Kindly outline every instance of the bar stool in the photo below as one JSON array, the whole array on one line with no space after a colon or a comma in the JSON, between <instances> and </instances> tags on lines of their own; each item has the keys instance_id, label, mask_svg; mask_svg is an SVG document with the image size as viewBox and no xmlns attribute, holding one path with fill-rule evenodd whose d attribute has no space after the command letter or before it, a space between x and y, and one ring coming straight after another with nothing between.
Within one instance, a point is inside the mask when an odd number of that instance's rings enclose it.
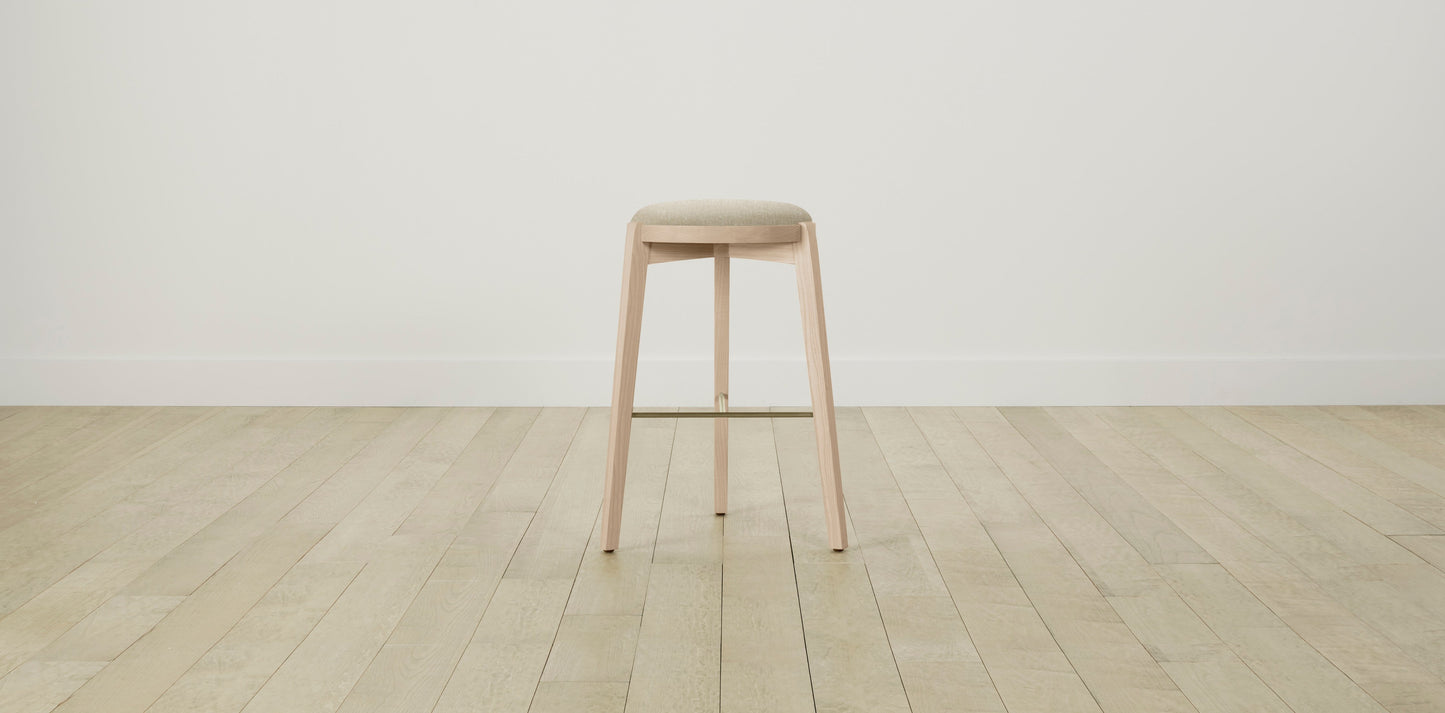
<instances>
[{"instance_id":1,"label":"bar stool","mask_svg":"<svg viewBox=\"0 0 1445 713\"><path fill-rule=\"evenodd\" d=\"M632 418L644 417L703 417L715 419L714 447L715 513L724 515L727 505L727 419L737 417L813 417L829 544L835 551L847 548L845 518L815 228L810 215L798 206L779 202L744 200L692 200L652 204L639 210L627 227L602 518L604 551L613 552L618 544ZM763 409L729 409L728 402L729 265L732 257L795 264L813 411L776 412ZM634 410L634 394L646 273L650 264L712 257L715 263L715 409L707 410L658 411Z\"/></svg>"}]
</instances>

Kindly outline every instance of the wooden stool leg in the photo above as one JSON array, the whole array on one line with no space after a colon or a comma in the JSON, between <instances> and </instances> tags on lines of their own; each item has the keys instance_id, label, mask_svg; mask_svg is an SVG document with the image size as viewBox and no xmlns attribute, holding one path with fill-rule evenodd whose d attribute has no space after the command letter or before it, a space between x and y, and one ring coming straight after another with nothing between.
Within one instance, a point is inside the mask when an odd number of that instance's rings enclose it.
<instances>
[{"instance_id":1,"label":"wooden stool leg","mask_svg":"<svg viewBox=\"0 0 1445 713\"><path fill-rule=\"evenodd\" d=\"M726 408L729 376L729 320L730 264L727 245L715 245L714 249L715 265L715 380L714 400L720 408ZM714 453L715 513L721 515L727 512L728 463L728 418L715 418L714 423Z\"/></svg>"},{"instance_id":2,"label":"wooden stool leg","mask_svg":"<svg viewBox=\"0 0 1445 713\"><path fill-rule=\"evenodd\" d=\"M630 223L627 232L611 408L604 499L602 505L603 550L610 552L616 549L619 541L621 518L630 436L645 285L648 262L648 246L640 240L637 223Z\"/></svg>"},{"instance_id":3,"label":"wooden stool leg","mask_svg":"<svg viewBox=\"0 0 1445 713\"><path fill-rule=\"evenodd\" d=\"M815 226L812 222L801 223L802 237L795 247L795 263L810 384L810 389L829 542L832 549L840 551L847 547L846 520L839 462L839 456L825 324Z\"/></svg>"}]
</instances>

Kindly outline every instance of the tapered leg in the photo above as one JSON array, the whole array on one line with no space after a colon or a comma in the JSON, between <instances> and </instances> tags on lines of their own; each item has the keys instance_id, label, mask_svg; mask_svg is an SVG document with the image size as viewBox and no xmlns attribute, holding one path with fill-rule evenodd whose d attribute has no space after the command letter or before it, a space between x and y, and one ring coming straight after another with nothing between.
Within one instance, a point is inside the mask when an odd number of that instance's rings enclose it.
<instances>
[{"instance_id":1,"label":"tapered leg","mask_svg":"<svg viewBox=\"0 0 1445 713\"><path fill-rule=\"evenodd\" d=\"M627 231L611 408L604 499L602 505L603 551L613 551L618 546L633 407L643 302L648 260L648 246L640 241L637 224L629 223Z\"/></svg>"},{"instance_id":2,"label":"tapered leg","mask_svg":"<svg viewBox=\"0 0 1445 713\"><path fill-rule=\"evenodd\" d=\"M832 549L841 551L847 547L844 503L839 462L839 455L819 267L815 225L811 222L801 223L803 237L796 245L795 263L817 444L820 473L829 541Z\"/></svg>"},{"instance_id":3,"label":"tapered leg","mask_svg":"<svg viewBox=\"0 0 1445 713\"><path fill-rule=\"evenodd\" d=\"M714 397L718 408L726 408L729 376L729 320L730 264L727 245L715 245L714 249L715 263L715 384ZM727 512L728 462L728 418L715 418L714 423L714 453L715 513L721 515Z\"/></svg>"}]
</instances>

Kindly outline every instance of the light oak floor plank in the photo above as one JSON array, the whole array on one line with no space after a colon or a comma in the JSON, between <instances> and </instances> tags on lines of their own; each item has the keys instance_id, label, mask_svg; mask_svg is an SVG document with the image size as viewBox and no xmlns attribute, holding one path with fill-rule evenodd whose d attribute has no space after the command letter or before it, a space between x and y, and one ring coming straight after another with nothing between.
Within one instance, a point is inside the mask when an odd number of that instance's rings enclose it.
<instances>
[{"instance_id":1,"label":"light oak floor plank","mask_svg":"<svg viewBox=\"0 0 1445 713\"><path fill-rule=\"evenodd\" d=\"M0 525L9 526L26 515L29 507L34 507L63 496L94 478L122 465L177 436L217 413L217 409L191 407L166 408L124 409L115 415L115 427L96 434L86 427L72 437L95 439L71 458L68 450L62 449L52 453L53 458L40 458L38 463L24 462L14 467L41 476L21 478L25 484L6 493L0 511Z\"/></svg>"},{"instance_id":2,"label":"light oak floor plank","mask_svg":"<svg viewBox=\"0 0 1445 713\"><path fill-rule=\"evenodd\" d=\"M441 693L501 575L534 517L530 514L479 510L462 546L482 549L451 550L460 533L447 531L392 535L383 540L400 546L396 565L416 571L398 576L373 562L362 571L353 587L366 584L369 571L375 574L374 586L385 588L379 596L348 590L297 651L312 646L318 651L347 651L351 656L332 657L338 663L324 672L312 670L303 662L292 668L290 677L278 684L291 661L259 692L245 710L281 710L310 695L313 709L363 711L432 707ZM307 558L349 560L367 551L366 541L398 528L462 453L478 431L477 412L467 417L444 419L346 519L356 524L343 532L342 547L314 550ZM351 681L337 696L315 697L308 689L318 676ZM571 441L571 429L563 429L561 436L531 443L559 456L546 461L557 463ZM377 624L360 639L347 623L352 618L343 604L352 605ZM535 474L524 458L510 473ZM443 566L440 561L449 553L454 557ZM510 474L506 468L496 477Z\"/></svg>"},{"instance_id":3,"label":"light oak floor plank","mask_svg":"<svg viewBox=\"0 0 1445 713\"><path fill-rule=\"evenodd\" d=\"M623 713L626 704L628 685L624 683L592 682L543 682L539 686L529 709L529 713Z\"/></svg>"},{"instance_id":4,"label":"light oak floor plank","mask_svg":"<svg viewBox=\"0 0 1445 713\"><path fill-rule=\"evenodd\" d=\"M243 437L244 432L253 431L250 425L292 422L312 409L231 408L212 412L208 417L197 419L172 435L144 448L143 453L95 477L81 473L81 486L73 487L57 498L15 499L6 510L6 515L0 519L0 528L11 528L28 519L43 515L55 520L55 511L74 511L75 502L110 505L202 453L212 450L225 441ZM65 525L72 526L83 520L91 511L78 516L73 512ZM25 524L26 533L35 531L35 524Z\"/></svg>"},{"instance_id":5,"label":"light oak floor plank","mask_svg":"<svg viewBox=\"0 0 1445 713\"><path fill-rule=\"evenodd\" d=\"M1278 472L1317 492L1338 507L1385 534L1442 534L1439 528L1396 505L1383 495L1295 449L1226 409L1194 407L1184 411Z\"/></svg>"},{"instance_id":6,"label":"light oak floor plank","mask_svg":"<svg viewBox=\"0 0 1445 713\"><path fill-rule=\"evenodd\" d=\"M1195 612L1232 647L1242 660L1272 683L1278 693L1297 710L1328 711L1380 711L1384 708L1281 621L1226 570L1220 565L1156 565Z\"/></svg>"},{"instance_id":7,"label":"light oak floor plank","mask_svg":"<svg viewBox=\"0 0 1445 713\"><path fill-rule=\"evenodd\" d=\"M806 419L738 420L730 426L729 514L713 514L713 428L703 419L647 419L634 424L620 548L602 553L599 519L608 421L606 409L466 408L437 409L0 407L0 603L0 712L508 711L606 713L662 711L960 711L1441 712L1445 697L1445 410L1435 407L840 408L838 422L850 550L828 548L812 425Z\"/></svg>"},{"instance_id":8,"label":"light oak floor plank","mask_svg":"<svg viewBox=\"0 0 1445 713\"><path fill-rule=\"evenodd\" d=\"M297 564L210 649L189 669L148 709L146 713L234 713L241 710L292 653L352 582L365 563L358 562Z\"/></svg>"},{"instance_id":9,"label":"light oak floor plank","mask_svg":"<svg viewBox=\"0 0 1445 713\"><path fill-rule=\"evenodd\" d=\"M333 526L335 519L305 518L322 502L343 514L365 488L379 478L433 425L435 412L321 411L313 428L326 436L313 445L314 433L295 443L282 443L275 462L262 453L207 484L205 497L170 492L164 500L164 512L150 521L145 528L97 556L92 562L115 563L103 572L144 570L125 587L128 593L189 594L224 563L285 518L292 522ZM278 474L266 478L267 468L289 457L295 457Z\"/></svg>"},{"instance_id":10,"label":"light oak floor plank","mask_svg":"<svg viewBox=\"0 0 1445 713\"><path fill-rule=\"evenodd\" d=\"M425 660L434 664L420 670L450 675L414 688L413 698L434 700L436 711L473 711L478 701L486 701L490 711L525 711L535 693L563 617L563 611L577 573L577 565L601 504L592 485L600 489L600 464L605 446L606 410L544 409L473 516L474 522L524 515L527 520L515 522L522 528L506 537L459 539L451 551L460 554L497 547L484 539L507 541L506 556L486 556L487 566L450 571L456 563L444 561L437 576L474 576L492 590L489 598L473 600L483 607L463 610L452 630L462 632L435 636ZM387 695L377 694L374 710L395 710ZM547 526L566 520L567 527ZM524 508L508 511L502 506ZM404 628L397 635L408 636Z\"/></svg>"},{"instance_id":11,"label":"light oak floor plank","mask_svg":"<svg viewBox=\"0 0 1445 713\"><path fill-rule=\"evenodd\" d=\"M1320 534L1318 521L1312 521L1314 529L1294 520L1249 489L1250 480L1229 477L1148 416L1148 409L1101 409L1106 420L1190 490L1209 501L1180 507L1175 519L1197 528L1196 539L1213 541L1211 548L1232 576L1294 628L1291 633L1302 637L1381 701L1401 710L1410 710L1409 695L1439 697L1441 629L1436 618L1367 570L1368 566ZM1293 695L1303 695L1292 670L1256 670L1290 704ZM1391 660L1397 670L1380 674L1378 660ZM1396 552L1376 546L1369 550L1397 560ZM1410 693L1404 696L1393 690L1398 683Z\"/></svg>"},{"instance_id":12,"label":"light oak floor plank","mask_svg":"<svg viewBox=\"0 0 1445 713\"><path fill-rule=\"evenodd\" d=\"M1289 418L1281 411L1266 410L1242 411L1212 409L1200 417L1211 424L1242 422L1263 432L1304 456L1314 459L1363 487L1436 527L1445 530L1445 496L1412 479L1392 471L1349 448Z\"/></svg>"},{"instance_id":13,"label":"light oak floor plank","mask_svg":"<svg viewBox=\"0 0 1445 713\"><path fill-rule=\"evenodd\" d=\"M138 641L134 643L56 709L62 713L98 711L144 711L230 629L300 558L324 533L324 529L314 526L278 527L228 564Z\"/></svg>"},{"instance_id":14,"label":"light oak floor plank","mask_svg":"<svg viewBox=\"0 0 1445 713\"><path fill-rule=\"evenodd\" d=\"M1423 406L1366 406L1361 408L1384 420L1398 425L1415 433L1432 439L1439 443L1445 444L1445 413Z\"/></svg>"},{"instance_id":15,"label":"light oak floor plank","mask_svg":"<svg viewBox=\"0 0 1445 713\"><path fill-rule=\"evenodd\" d=\"M0 561L13 561L19 552L32 551L39 544L52 539L89 520L107 508L134 497L140 498L159 487L156 482L195 481L194 472L173 473L179 469L200 467L213 468L229 453L237 451L242 454L259 447L312 411L308 408L268 409L232 408L186 431L184 437L176 438L167 446L160 446L114 470L91 480L58 500L29 504L26 515L6 529L0 529Z\"/></svg>"},{"instance_id":16,"label":"light oak floor plank","mask_svg":"<svg viewBox=\"0 0 1445 713\"><path fill-rule=\"evenodd\" d=\"M10 713L45 713L52 710L105 666L105 662L77 661L30 661L0 680L0 709Z\"/></svg>"},{"instance_id":17,"label":"light oak floor plank","mask_svg":"<svg viewBox=\"0 0 1445 713\"><path fill-rule=\"evenodd\" d=\"M103 700L107 710L145 710L175 683L245 615L326 532L330 526L289 517L272 528L266 520L252 524L258 534L239 555L208 566L203 558L185 558L186 567L169 570L173 576L138 580L149 584L136 590L140 594L162 594L173 585L185 600L64 703L60 709L91 710ZM337 425L337 418L320 418L313 425L290 432L269 450L260 452L224 476L238 476L245 482L318 484L370 442L387 422L364 410L337 414L362 418L352 425L342 421L341 427L313 448L311 444ZM117 586L152 559L146 554L138 566L126 556L115 558L116 567L101 565L100 572L67 586L105 582L104 588ZM163 551L170 538L162 537L158 548L149 537L131 541L142 551ZM205 582L194 588L186 582L200 571L216 573L198 577ZM183 521L196 516L196 510L176 508ZM214 489L229 496L232 490L223 486ZM171 555L165 555L159 563L163 569ZM254 486L243 485L239 491L254 490ZM285 489L262 491L290 493Z\"/></svg>"},{"instance_id":18,"label":"light oak floor plank","mask_svg":"<svg viewBox=\"0 0 1445 713\"><path fill-rule=\"evenodd\" d=\"M927 548L869 432L863 414L856 409L838 409L837 418L841 469L853 477L844 476L845 504L854 533L848 557L815 552L795 562L796 580L814 699L819 711L908 711L907 695L876 595L946 596L947 590ZM812 490L818 490L814 429L805 421L789 424L778 421L775 426L781 468L804 470ZM801 453L813 455L810 460L797 457ZM862 505L876 499L876 507Z\"/></svg>"},{"instance_id":19,"label":"light oak floor plank","mask_svg":"<svg viewBox=\"0 0 1445 713\"><path fill-rule=\"evenodd\" d=\"M463 713L481 709L491 711L527 711L539 687L540 676L557 633L572 582L561 579L504 578L500 581L434 709L438 713Z\"/></svg>"},{"instance_id":20,"label":"light oak floor plank","mask_svg":"<svg viewBox=\"0 0 1445 713\"><path fill-rule=\"evenodd\" d=\"M1288 709L1276 694L1172 591L1152 591L1140 596L1110 596L1109 602L1194 705L1202 711L1254 710L1271 711ZM1131 443L1087 409L1047 409L1048 413L1082 444L1224 564L1248 572L1294 573L1298 580L1305 579L1290 564ZM1405 654L1392 647L1399 659L1406 660Z\"/></svg>"},{"instance_id":21,"label":"light oak floor plank","mask_svg":"<svg viewBox=\"0 0 1445 713\"><path fill-rule=\"evenodd\" d=\"M1005 529L1013 523L1030 522L1035 516L952 409L909 409L909 413L937 461L957 487L959 497L943 497L935 501L913 500L913 513L923 531L969 633L1002 700L1009 710L1100 711L1099 705L1021 585L988 526ZM907 429L900 429L892 438L909 438ZM916 467L926 467L928 460L924 457Z\"/></svg>"},{"instance_id":22,"label":"light oak floor plank","mask_svg":"<svg viewBox=\"0 0 1445 713\"><path fill-rule=\"evenodd\" d=\"M505 576L514 578L575 580L583 554L600 510L600 503L595 496L595 489L602 487L601 473L595 467L605 449L606 409L587 409L559 467L544 492L532 521L507 568Z\"/></svg>"},{"instance_id":23,"label":"light oak floor plank","mask_svg":"<svg viewBox=\"0 0 1445 713\"><path fill-rule=\"evenodd\" d=\"M670 419L643 419L633 424L619 544L618 549L610 553L602 551L600 520L584 553L567 607L568 615L619 615L642 616L665 492L677 421Z\"/></svg>"},{"instance_id":24,"label":"light oak floor plank","mask_svg":"<svg viewBox=\"0 0 1445 713\"><path fill-rule=\"evenodd\" d=\"M1039 408L1007 408L999 410L1015 429L1028 440L1033 449L1051 463L1055 471L1066 481L1149 563L1210 563L1213 558L1080 444L1066 434L1055 421ZM1021 455L1027 460L1029 454L1025 452Z\"/></svg>"},{"instance_id":25,"label":"light oak floor plank","mask_svg":"<svg viewBox=\"0 0 1445 713\"><path fill-rule=\"evenodd\" d=\"M358 433L338 444L323 440L339 421L325 412L303 420L264 447L219 473L208 471L196 474L184 487L168 493L164 508L121 508L99 530L77 530L60 539L68 547L90 547L89 538L98 538L100 552L0 620L0 672L7 672L45 647L165 557L176 541L184 540L188 533L168 527L174 518L190 519L200 509L214 506L211 497L226 489L212 487L220 478L257 482L284 476L287 483L297 474L329 474L375 433ZM188 587L179 582L185 595L226 561L227 554L201 575ZM162 580L163 590L130 592L136 594L176 594L177 581ZM265 531L266 524L251 524ZM68 537L79 532L81 540Z\"/></svg>"},{"instance_id":26,"label":"light oak floor plank","mask_svg":"<svg viewBox=\"0 0 1445 713\"><path fill-rule=\"evenodd\" d=\"M1294 462L1283 463L1277 468L1180 409L1153 408L1145 410L1181 441L1224 471L1237 477L1263 498L1300 522L1310 525L1343 541L1342 547L1372 546L1384 548L1385 552L1368 554L1387 558L1400 553L1382 534L1438 534L1438 529L1362 488L1349 488L1347 480L1328 478L1333 472L1305 468Z\"/></svg>"},{"instance_id":27,"label":"light oak floor plank","mask_svg":"<svg viewBox=\"0 0 1445 713\"><path fill-rule=\"evenodd\" d=\"M713 501L713 426L702 418L677 421L648 585L643 607L625 710L629 713L659 713L682 710L719 711L721 703L722 578L724 517L715 515Z\"/></svg>"},{"instance_id":28,"label":"light oak floor plank","mask_svg":"<svg viewBox=\"0 0 1445 713\"><path fill-rule=\"evenodd\" d=\"M565 704L583 710L623 711L632 670L645 602L677 421L670 419L647 419L633 424L619 550L604 553L600 517L594 524L539 683L531 703L531 710L556 710Z\"/></svg>"},{"instance_id":29,"label":"light oak floor plank","mask_svg":"<svg viewBox=\"0 0 1445 713\"><path fill-rule=\"evenodd\" d=\"M732 713L768 709L781 713L813 711L814 703L785 506L772 425L767 420L740 420L729 427L729 513L724 519L722 582L721 678L721 711Z\"/></svg>"},{"instance_id":30,"label":"light oak floor plank","mask_svg":"<svg viewBox=\"0 0 1445 713\"><path fill-rule=\"evenodd\" d=\"M1326 414L1367 434L1381 443L1404 452L1439 469L1445 466L1445 443L1440 442L1442 429L1426 429L1422 432L1359 406L1332 406L1313 409L1312 413Z\"/></svg>"},{"instance_id":31,"label":"light oak floor plank","mask_svg":"<svg viewBox=\"0 0 1445 713\"><path fill-rule=\"evenodd\" d=\"M1445 495L1445 465L1430 462L1403 448L1382 440L1371 433L1368 421L1363 429L1358 421L1344 421L1323 410L1311 407L1288 407L1265 410L1260 407L1230 409L1251 420L1270 421L1285 420L1305 427L1389 470L1416 482L1438 494Z\"/></svg>"},{"instance_id":32,"label":"light oak floor plank","mask_svg":"<svg viewBox=\"0 0 1445 713\"><path fill-rule=\"evenodd\" d=\"M30 478L48 475L103 445L106 439L128 426L157 411L155 408L131 407L79 407L64 410L31 433L26 434L24 440L8 444L5 450L0 452L0 484L0 494L6 494L29 483Z\"/></svg>"},{"instance_id":33,"label":"light oak floor plank","mask_svg":"<svg viewBox=\"0 0 1445 713\"><path fill-rule=\"evenodd\" d=\"M534 408L504 408L492 410L481 428L425 497L396 530L396 534L457 532L468 522L511 460L540 412Z\"/></svg>"},{"instance_id":34,"label":"light oak floor plank","mask_svg":"<svg viewBox=\"0 0 1445 713\"><path fill-rule=\"evenodd\" d=\"M14 464L97 418L103 409L99 407L29 407L0 423L0 484L5 482L3 474Z\"/></svg>"},{"instance_id":35,"label":"light oak floor plank","mask_svg":"<svg viewBox=\"0 0 1445 713\"><path fill-rule=\"evenodd\" d=\"M18 605L135 530L134 523L162 515L174 503L167 497L183 493L190 498L206 481L201 474L229 468L301 420L310 410L277 412L254 419L243 413L241 421L224 416L210 420L223 431L201 429L200 444L185 444L174 453L160 447L114 472L98 478L0 534L0 560L6 567L0 579L6 591L5 606Z\"/></svg>"},{"instance_id":36,"label":"light oak floor plank","mask_svg":"<svg viewBox=\"0 0 1445 713\"><path fill-rule=\"evenodd\" d=\"M354 686L371 664L442 555L447 541L442 535L396 535L378 544L365 566L297 648L248 703L242 711L257 712L304 710L336 711L350 695L368 690ZM356 622L366 622L367 626L357 627Z\"/></svg>"},{"instance_id":37,"label":"light oak floor plank","mask_svg":"<svg viewBox=\"0 0 1445 713\"><path fill-rule=\"evenodd\" d=\"M1105 599L1103 593L1140 594L1155 591L1164 585L1138 570L1149 565L1057 474L1000 413L992 409L973 409L961 414L964 424L1022 497L1033 507L1037 517L1006 524L985 524L1028 597L1104 711L1188 711L1193 707ZM1095 566L1092 578L1075 558L1086 560L1094 552L1115 552L1116 566ZM1208 558L1195 544L1185 559ZM1183 535L1176 530L1166 536L1177 541ZM1063 529L1065 525L1078 525L1079 532ZM1046 517L1056 524L1050 529Z\"/></svg>"},{"instance_id":38,"label":"light oak floor plank","mask_svg":"<svg viewBox=\"0 0 1445 713\"><path fill-rule=\"evenodd\" d=\"M500 582L514 560L524 538L538 517L552 517L559 501L549 497L544 499L538 514L477 509L461 531L441 529L454 539L440 562L383 647L345 701L341 711L429 710L436 704L468 646ZM552 439L546 444L554 453L564 453L557 474L561 487L575 487L573 473L586 471L594 441L600 443L600 432L584 418L580 439L569 435ZM494 442L499 434L507 445L520 444L520 418L507 421L505 412L494 430L485 428L475 441ZM506 469L492 473L502 459L487 459L495 468L472 469L472 460L459 460L447 475L495 481ZM427 495L428 502L447 494L452 488L444 482ZM427 506L425 501L418 511L435 510L442 505ZM526 417L528 424L536 423L530 414L513 414ZM533 440L531 453L537 454L538 441ZM473 452L471 444L463 455Z\"/></svg>"},{"instance_id":39,"label":"light oak floor plank","mask_svg":"<svg viewBox=\"0 0 1445 713\"><path fill-rule=\"evenodd\" d=\"M503 409L494 412L398 530L399 535L416 534L452 537L450 544L386 642L346 698L341 711L394 710L430 710L439 698L532 518L532 512L478 511L479 504L508 466L538 416L538 409ZM567 445L560 440L551 446L559 452Z\"/></svg>"},{"instance_id":40,"label":"light oak floor plank","mask_svg":"<svg viewBox=\"0 0 1445 713\"><path fill-rule=\"evenodd\" d=\"M1396 536L1394 539L1423 559L1445 572L1445 536Z\"/></svg>"}]
</instances>

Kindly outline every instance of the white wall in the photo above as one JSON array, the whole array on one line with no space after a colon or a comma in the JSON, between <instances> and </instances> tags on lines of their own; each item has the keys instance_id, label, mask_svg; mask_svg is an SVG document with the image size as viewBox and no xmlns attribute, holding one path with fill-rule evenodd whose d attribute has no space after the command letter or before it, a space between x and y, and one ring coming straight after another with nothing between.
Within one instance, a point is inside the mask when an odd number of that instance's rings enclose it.
<instances>
[{"instance_id":1,"label":"white wall","mask_svg":"<svg viewBox=\"0 0 1445 713\"><path fill-rule=\"evenodd\" d=\"M16 0L0 4L0 403L606 403L625 221L640 204L679 197L759 197L801 203L818 221L839 403L1445 402L1445 3L1437 2L811 2L63 2ZM710 404L710 264L658 265L649 279L639 403ZM786 265L735 266L735 404L801 402L805 397L795 294Z\"/></svg>"}]
</instances>

